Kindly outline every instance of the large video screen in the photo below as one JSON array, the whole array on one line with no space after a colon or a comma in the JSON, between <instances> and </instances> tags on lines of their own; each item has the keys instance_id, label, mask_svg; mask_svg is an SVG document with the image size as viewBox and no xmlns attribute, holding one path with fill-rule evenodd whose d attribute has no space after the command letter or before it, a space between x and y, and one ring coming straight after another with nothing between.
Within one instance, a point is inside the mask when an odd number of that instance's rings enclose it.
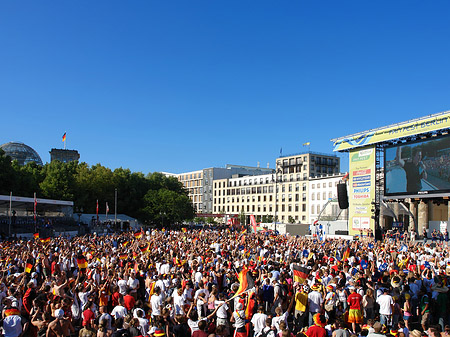
<instances>
[{"instance_id":1,"label":"large video screen","mask_svg":"<svg viewBox=\"0 0 450 337\"><path fill-rule=\"evenodd\" d=\"M423 140L407 143L399 144L385 148L384 162L385 174L385 183L384 196L407 196L433 194L450 192L450 135L440 137L430 138Z\"/></svg>"}]
</instances>

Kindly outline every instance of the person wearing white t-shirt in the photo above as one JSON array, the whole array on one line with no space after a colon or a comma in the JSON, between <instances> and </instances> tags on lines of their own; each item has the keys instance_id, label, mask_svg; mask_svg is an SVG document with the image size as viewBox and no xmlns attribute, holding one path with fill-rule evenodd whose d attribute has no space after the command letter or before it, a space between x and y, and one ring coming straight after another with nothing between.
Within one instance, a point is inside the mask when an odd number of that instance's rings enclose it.
<instances>
[{"instance_id":1,"label":"person wearing white t-shirt","mask_svg":"<svg viewBox=\"0 0 450 337\"><path fill-rule=\"evenodd\" d=\"M260 335L266 324L267 315L265 314L264 313L264 308L261 304L258 308L257 313L252 316L251 322L253 325L254 332L254 336L257 337Z\"/></svg>"},{"instance_id":2,"label":"person wearing white t-shirt","mask_svg":"<svg viewBox=\"0 0 450 337\"><path fill-rule=\"evenodd\" d=\"M163 300L161 294L161 289L157 287L155 287L155 289L154 293L151 297L150 301L152 312L152 319L161 315L161 311L163 304Z\"/></svg>"},{"instance_id":3,"label":"person wearing white t-shirt","mask_svg":"<svg viewBox=\"0 0 450 337\"><path fill-rule=\"evenodd\" d=\"M383 325L389 325L390 323L390 318L392 314L392 311L394 303L392 298L389 294L389 291L386 287L383 291L383 294L378 297L376 301L379 305L380 306L379 310L380 316L380 323Z\"/></svg>"}]
</instances>

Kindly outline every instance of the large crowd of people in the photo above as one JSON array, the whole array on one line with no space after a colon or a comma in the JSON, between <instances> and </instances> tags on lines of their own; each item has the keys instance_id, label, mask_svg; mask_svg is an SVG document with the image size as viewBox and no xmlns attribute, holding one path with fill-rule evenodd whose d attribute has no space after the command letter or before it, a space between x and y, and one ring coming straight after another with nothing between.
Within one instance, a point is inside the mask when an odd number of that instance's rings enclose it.
<instances>
[{"instance_id":1,"label":"large crowd of people","mask_svg":"<svg viewBox=\"0 0 450 337\"><path fill-rule=\"evenodd\" d=\"M450 279L450 256L445 243L406 242L393 238L378 242L369 237L354 241L309 238L284 235L269 235L226 230L151 230L99 236L93 235L71 238L36 238L26 241L4 241L0 243L0 275L1 333L6 337L96 337L134 337L139 336L162 337L205 337L209 336L264 337L352 337L359 336L436 337L450 334L450 319L448 283Z\"/></svg>"}]
</instances>

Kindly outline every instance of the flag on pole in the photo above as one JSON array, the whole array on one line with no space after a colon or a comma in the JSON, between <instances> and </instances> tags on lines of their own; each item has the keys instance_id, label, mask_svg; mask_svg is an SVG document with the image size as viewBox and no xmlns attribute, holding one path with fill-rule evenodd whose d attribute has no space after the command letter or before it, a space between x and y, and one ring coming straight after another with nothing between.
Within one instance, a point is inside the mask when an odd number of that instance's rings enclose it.
<instances>
[{"instance_id":1,"label":"flag on pole","mask_svg":"<svg viewBox=\"0 0 450 337\"><path fill-rule=\"evenodd\" d=\"M96 213L97 223L99 221L99 217L98 213L99 209L98 199L97 198L96 205Z\"/></svg>"},{"instance_id":2,"label":"flag on pole","mask_svg":"<svg viewBox=\"0 0 450 337\"><path fill-rule=\"evenodd\" d=\"M135 238L137 239L141 239L142 237L142 232L140 231L138 231L134 233Z\"/></svg>"},{"instance_id":3,"label":"flag on pole","mask_svg":"<svg viewBox=\"0 0 450 337\"><path fill-rule=\"evenodd\" d=\"M33 235L35 239L39 239L39 233L34 233Z\"/></svg>"},{"instance_id":4,"label":"flag on pole","mask_svg":"<svg viewBox=\"0 0 450 337\"><path fill-rule=\"evenodd\" d=\"M249 272L249 269L243 269L238 275L238 279L240 284L238 289L233 297L235 297L241 295L241 294L246 292L254 287L255 285L254 281L252 277Z\"/></svg>"},{"instance_id":5,"label":"flag on pole","mask_svg":"<svg viewBox=\"0 0 450 337\"><path fill-rule=\"evenodd\" d=\"M34 219L36 222L37 210L37 202L36 193L34 193Z\"/></svg>"},{"instance_id":6,"label":"flag on pole","mask_svg":"<svg viewBox=\"0 0 450 337\"><path fill-rule=\"evenodd\" d=\"M294 282L298 282L301 284L303 284L306 279L307 279L309 274L309 270L307 268L296 265L293 265L294 281Z\"/></svg>"},{"instance_id":7,"label":"flag on pole","mask_svg":"<svg viewBox=\"0 0 450 337\"><path fill-rule=\"evenodd\" d=\"M109 209L108 202L106 202L106 218L108 214L109 213Z\"/></svg>"},{"instance_id":8,"label":"flag on pole","mask_svg":"<svg viewBox=\"0 0 450 337\"><path fill-rule=\"evenodd\" d=\"M350 249L347 245L347 248L343 254L342 261L344 261L348 259L350 255Z\"/></svg>"},{"instance_id":9,"label":"flag on pole","mask_svg":"<svg viewBox=\"0 0 450 337\"><path fill-rule=\"evenodd\" d=\"M66 132L65 132L62 137L62 142L65 142L66 140Z\"/></svg>"},{"instance_id":10,"label":"flag on pole","mask_svg":"<svg viewBox=\"0 0 450 337\"><path fill-rule=\"evenodd\" d=\"M310 142L305 142L307 143L303 143L303 146L310 146Z\"/></svg>"},{"instance_id":11,"label":"flag on pole","mask_svg":"<svg viewBox=\"0 0 450 337\"><path fill-rule=\"evenodd\" d=\"M250 215L250 222L253 229L254 233L257 233L257 227L256 220L254 215Z\"/></svg>"},{"instance_id":12,"label":"flag on pole","mask_svg":"<svg viewBox=\"0 0 450 337\"><path fill-rule=\"evenodd\" d=\"M282 156L282 146L280 149L280 156Z\"/></svg>"}]
</instances>

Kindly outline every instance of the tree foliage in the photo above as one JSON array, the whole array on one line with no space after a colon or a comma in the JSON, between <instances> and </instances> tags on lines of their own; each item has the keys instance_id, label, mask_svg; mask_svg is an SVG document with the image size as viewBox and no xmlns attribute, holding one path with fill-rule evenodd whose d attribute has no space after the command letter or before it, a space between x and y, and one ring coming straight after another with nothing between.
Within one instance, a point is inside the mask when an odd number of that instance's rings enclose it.
<instances>
[{"instance_id":1,"label":"tree foliage","mask_svg":"<svg viewBox=\"0 0 450 337\"><path fill-rule=\"evenodd\" d=\"M99 203L99 212L104 214L107 201L110 208L110 212L114 210L115 191L117 188L117 211L131 216L150 224L155 223L167 225L193 219L194 215L193 206L183 185L174 177L167 177L160 173L151 173L146 176L140 172L132 172L128 169L120 168L112 170L99 164L91 166L83 162L73 162L65 163L54 161L41 167L33 162L21 167L0 149L0 194L9 195L10 191L17 196L32 197L34 193L43 198L74 201L74 210L81 210L85 213L96 213L97 199Z\"/></svg>"}]
</instances>

